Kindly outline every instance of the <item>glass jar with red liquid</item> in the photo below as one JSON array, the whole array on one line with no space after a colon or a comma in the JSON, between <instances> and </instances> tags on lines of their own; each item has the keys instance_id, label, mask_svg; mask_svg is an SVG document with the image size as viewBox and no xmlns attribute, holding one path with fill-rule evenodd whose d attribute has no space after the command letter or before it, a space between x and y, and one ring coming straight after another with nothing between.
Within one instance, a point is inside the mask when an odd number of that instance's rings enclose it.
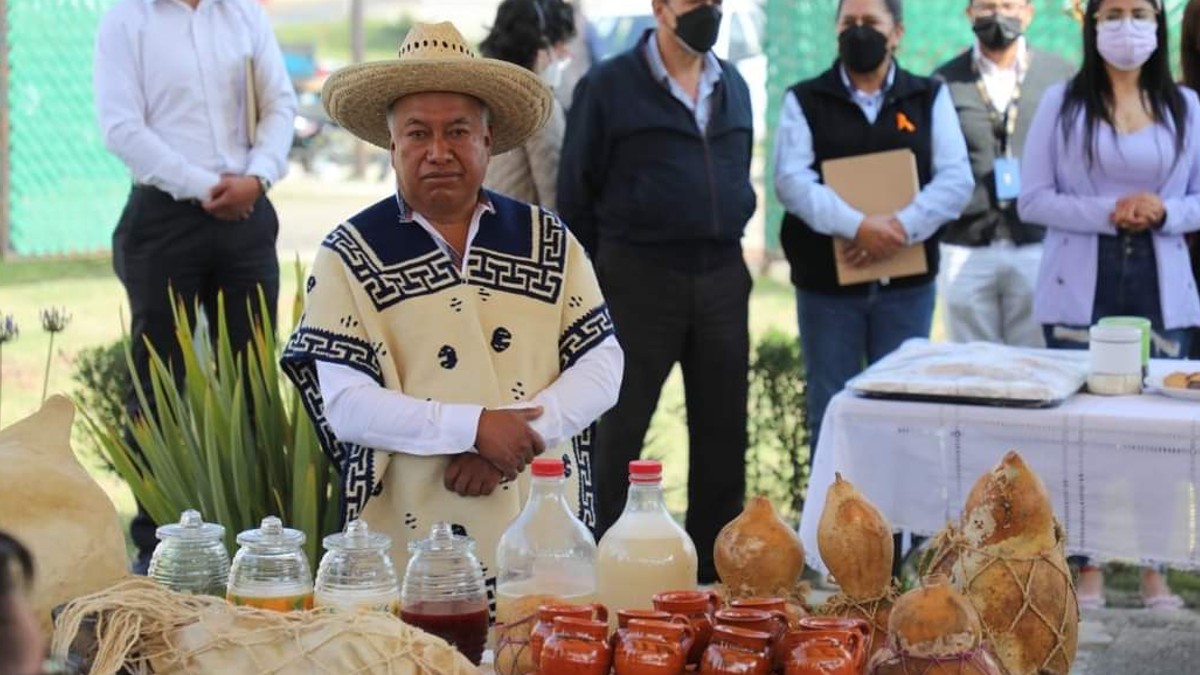
<instances>
[{"instance_id":1,"label":"glass jar with red liquid","mask_svg":"<svg viewBox=\"0 0 1200 675\"><path fill-rule=\"evenodd\" d=\"M438 522L433 525L429 537L409 544L410 557L402 585L400 618L407 623L446 640L474 664L480 664L488 635L489 617L487 594L481 566L474 552L474 540L469 537L454 535L450 523Z\"/></svg>"}]
</instances>

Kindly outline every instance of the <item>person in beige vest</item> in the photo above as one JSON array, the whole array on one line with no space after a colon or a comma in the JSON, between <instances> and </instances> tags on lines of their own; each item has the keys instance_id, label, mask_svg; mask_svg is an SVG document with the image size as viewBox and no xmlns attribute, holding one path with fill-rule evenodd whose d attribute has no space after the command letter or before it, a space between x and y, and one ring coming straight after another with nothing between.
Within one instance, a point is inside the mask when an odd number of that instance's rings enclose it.
<instances>
[{"instance_id":1,"label":"person in beige vest","mask_svg":"<svg viewBox=\"0 0 1200 675\"><path fill-rule=\"evenodd\" d=\"M556 88L570 59L564 44L575 35L573 7L562 0L505 0L499 5L491 30L480 46L482 55L512 63L537 73L552 90ZM514 198L552 210L556 209L556 182L566 122L563 110L557 99L553 99L550 116L546 124L523 144L508 152L495 156L488 166L485 182L487 188Z\"/></svg>"},{"instance_id":2,"label":"person in beige vest","mask_svg":"<svg viewBox=\"0 0 1200 675\"><path fill-rule=\"evenodd\" d=\"M402 575L408 560L408 544L427 536L434 522L450 522L459 534L473 537L494 599L496 545L505 528L521 511L529 491L528 462L543 451L565 461L570 493L582 521L594 526L590 425L617 399L624 361L612 322L585 250L552 212L481 188L489 157L520 146L544 124L551 107L551 93L533 72L505 62L478 57L450 23L414 26L395 60L350 66L331 75L323 90L323 102L330 117L354 135L391 152L398 190L338 226L325 238L309 276L304 316L285 349L282 366L301 392L328 456L342 470L344 519L360 518L392 538L391 558Z\"/></svg>"}]
</instances>

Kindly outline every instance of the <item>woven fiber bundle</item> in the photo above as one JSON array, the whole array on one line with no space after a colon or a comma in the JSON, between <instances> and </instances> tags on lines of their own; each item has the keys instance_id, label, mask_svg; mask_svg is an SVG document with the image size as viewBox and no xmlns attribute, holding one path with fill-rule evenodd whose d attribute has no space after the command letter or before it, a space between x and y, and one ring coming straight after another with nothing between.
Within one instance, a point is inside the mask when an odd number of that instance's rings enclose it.
<instances>
[{"instance_id":1,"label":"woven fiber bundle","mask_svg":"<svg viewBox=\"0 0 1200 675\"><path fill-rule=\"evenodd\" d=\"M85 619L96 617L96 645L91 675L113 675L123 668L136 675L280 674L297 675L477 675L476 667L443 640L405 624L391 614L375 612L344 613L327 610L281 613L232 606L221 598L175 594L145 579L132 579L70 603L59 617L51 648L55 658L65 658Z\"/></svg>"}]
</instances>

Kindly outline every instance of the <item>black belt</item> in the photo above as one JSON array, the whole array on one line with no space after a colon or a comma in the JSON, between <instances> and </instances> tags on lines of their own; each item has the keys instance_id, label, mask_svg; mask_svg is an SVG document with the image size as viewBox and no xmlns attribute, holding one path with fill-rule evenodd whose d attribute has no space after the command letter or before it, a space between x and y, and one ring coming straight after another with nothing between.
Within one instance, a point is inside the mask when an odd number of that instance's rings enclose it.
<instances>
[{"instance_id":1,"label":"black belt","mask_svg":"<svg viewBox=\"0 0 1200 675\"><path fill-rule=\"evenodd\" d=\"M188 198L182 199L178 199L169 193L153 185L135 182L133 185L133 190L136 191L148 192L168 198L175 202L197 206L202 206L202 200Z\"/></svg>"}]
</instances>

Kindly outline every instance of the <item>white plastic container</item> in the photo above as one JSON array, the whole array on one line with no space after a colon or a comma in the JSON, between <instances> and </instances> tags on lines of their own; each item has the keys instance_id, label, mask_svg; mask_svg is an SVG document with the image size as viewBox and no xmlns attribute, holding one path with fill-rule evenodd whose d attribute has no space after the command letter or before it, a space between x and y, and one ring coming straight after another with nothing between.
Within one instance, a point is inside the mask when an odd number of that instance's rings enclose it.
<instances>
[{"instance_id":1,"label":"white plastic container","mask_svg":"<svg viewBox=\"0 0 1200 675\"><path fill-rule=\"evenodd\" d=\"M1135 395L1140 394L1142 389L1142 331L1133 326L1097 325L1090 329L1090 350L1091 361L1088 380L1089 393L1108 396Z\"/></svg>"}]
</instances>

